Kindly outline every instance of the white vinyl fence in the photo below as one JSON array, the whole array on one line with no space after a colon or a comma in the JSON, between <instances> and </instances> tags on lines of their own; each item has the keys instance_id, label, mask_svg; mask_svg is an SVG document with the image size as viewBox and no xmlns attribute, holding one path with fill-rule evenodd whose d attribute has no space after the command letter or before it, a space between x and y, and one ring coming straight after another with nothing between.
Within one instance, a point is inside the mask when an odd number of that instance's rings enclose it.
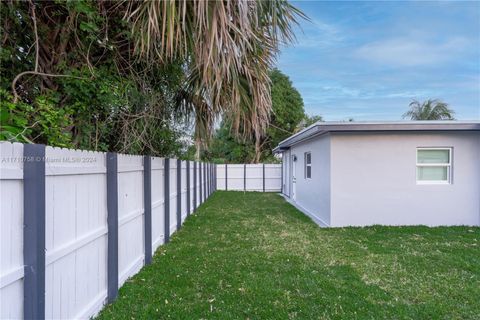
<instances>
[{"instance_id":1,"label":"white vinyl fence","mask_svg":"<svg viewBox=\"0 0 480 320\"><path fill-rule=\"evenodd\" d=\"M0 169L0 319L19 319L23 318L44 319L87 319L97 314L106 303L114 300L121 285L151 261L152 252L169 240L170 235L176 231L184 221L215 189L215 168L212 164L161 158L63 149L43 146L0 142Z\"/></svg>"},{"instance_id":2,"label":"white vinyl fence","mask_svg":"<svg viewBox=\"0 0 480 320\"><path fill-rule=\"evenodd\" d=\"M270 192L281 192L282 176L281 164L218 164L216 167L216 180L217 190L249 191Z\"/></svg>"}]
</instances>

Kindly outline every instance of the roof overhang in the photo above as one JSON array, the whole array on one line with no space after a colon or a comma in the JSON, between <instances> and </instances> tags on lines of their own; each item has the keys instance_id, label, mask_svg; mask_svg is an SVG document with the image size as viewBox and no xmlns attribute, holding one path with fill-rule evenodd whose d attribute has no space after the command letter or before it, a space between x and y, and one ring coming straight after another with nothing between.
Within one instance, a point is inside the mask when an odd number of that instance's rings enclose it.
<instances>
[{"instance_id":1,"label":"roof overhang","mask_svg":"<svg viewBox=\"0 0 480 320\"><path fill-rule=\"evenodd\" d=\"M480 131L480 121L411 121L389 122L318 122L310 126L282 141L279 144L273 151L274 153L283 152L293 145L304 141L313 137L328 133L343 132L359 133L368 132L421 132L444 131Z\"/></svg>"}]
</instances>

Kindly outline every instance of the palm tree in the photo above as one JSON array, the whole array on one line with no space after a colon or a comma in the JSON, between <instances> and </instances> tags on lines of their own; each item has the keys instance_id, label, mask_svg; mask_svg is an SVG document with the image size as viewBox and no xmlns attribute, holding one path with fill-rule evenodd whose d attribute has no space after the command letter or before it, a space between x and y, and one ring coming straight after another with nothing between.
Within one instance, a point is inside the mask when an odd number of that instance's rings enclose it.
<instances>
[{"instance_id":1,"label":"palm tree","mask_svg":"<svg viewBox=\"0 0 480 320\"><path fill-rule=\"evenodd\" d=\"M257 1L232 0L228 1L178 0L146 1L130 1L126 17L133 24L134 52L140 57L149 59L154 63L164 63L177 59L184 59L187 76L184 88L179 96L180 114L193 116L196 120L195 139L198 149L207 143L213 129L214 124L219 115L231 120L233 132L237 137L260 139L268 127L271 105L269 71L272 67L281 44L288 44L294 40L293 27L298 18L307 18L304 14L285 0Z\"/></svg>"},{"instance_id":2,"label":"palm tree","mask_svg":"<svg viewBox=\"0 0 480 320\"><path fill-rule=\"evenodd\" d=\"M430 99L422 103L416 100L413 101L409 104L410 110L403 114L403 118L409 118L412 120L454 120L453 114L456 113L448 107L448 104L438 100L432 100Z\"/></svg>"}]
</instances>

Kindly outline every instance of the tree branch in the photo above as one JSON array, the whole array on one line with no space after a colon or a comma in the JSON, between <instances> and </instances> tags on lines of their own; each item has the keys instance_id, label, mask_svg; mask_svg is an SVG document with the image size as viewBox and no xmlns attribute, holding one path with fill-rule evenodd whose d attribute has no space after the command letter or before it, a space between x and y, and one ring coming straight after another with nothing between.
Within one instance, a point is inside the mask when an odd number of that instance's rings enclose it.
<instances>
[{"instance_id":1,"label":"tree branch","mask_svg":"<svg viewBox=\"0 0 480 320\"><path fill-rule=\"evenodd\" d=\"M14 79L12 83L12 91L14 95L13 103L14 102L15 104L18 100L19 96L16 90L16 84L19 79L23 76L29 74L42 76L51 77L66 77L78 79L83 80L88 80L88 78L83 77L79 77L70 75L52 74L45 73L33 71L25 71L23 72L18 74Z\"/></svg>"},{"instance_id":2,"label":"tree branch","mask_svg":"<svg viewBox=\"0 0 480 320\"><path fill-rule=\"evenodd\" d=\"M36 53L35 60L35 67L34 71L37 72L38 72L39 62L39 39L38 35L36 17L35 8L35 4L31 1L30 0L32 14L33 26L35 38L35 48Z\"/></svg>"},{"instance_id":3,"label":"tree branch","mask_svg":"<svg viewBox=\"0 0 480 320\"><path fill-rule=\"evenodd\" d=\"M34 71L25 71L18 74L14 79L11 86L14 97L13 102L17 104L19 97L18 93L16 89L16 84L19 79L23 76L29 74L50 77L68 77L85 80L89 80L87 78L77 77L78 76L64 75L44 73L38 71L39 67L39 54L40 50L39 41L36 18L35 7L34 3L30 0L31 7L33 24L33 28L35 39L35 49L36 53Z\"/></svg>"}]
</instances>

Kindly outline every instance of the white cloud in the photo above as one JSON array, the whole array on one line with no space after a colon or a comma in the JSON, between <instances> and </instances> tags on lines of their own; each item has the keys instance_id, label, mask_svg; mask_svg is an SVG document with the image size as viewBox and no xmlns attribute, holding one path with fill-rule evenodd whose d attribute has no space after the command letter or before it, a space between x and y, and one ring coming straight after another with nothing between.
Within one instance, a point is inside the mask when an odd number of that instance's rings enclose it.
<instances>
[{"instance_id":1,"label":"white cloud","mask_svg":"<svg viewBox=\"0 0 480 320\"><path fill-rule=\"evenodd\" d=\"M406 38L396 38L373 42L364 45L357 49L354 53L356 57L377 63L403 67L416 66L422 66L435 65L459 58L469 45L468 40L461 37L453 38L440 42L435 42L426 40Z\"/></svg>"},{"instance_id":2,"label":"white cloud","mask_svg":"<svg viewBox=\"0 0 480 320\"><path fill-rule=\"evenodd\" d=\"M344 40L342 33L338 26L324 22L318 19L312 19L311 22L305 22L302 26L303 35L299 37L299 41L294 47L309 48L316 48L318 49L330 47Z\"/></svg>"}]
</instances>

